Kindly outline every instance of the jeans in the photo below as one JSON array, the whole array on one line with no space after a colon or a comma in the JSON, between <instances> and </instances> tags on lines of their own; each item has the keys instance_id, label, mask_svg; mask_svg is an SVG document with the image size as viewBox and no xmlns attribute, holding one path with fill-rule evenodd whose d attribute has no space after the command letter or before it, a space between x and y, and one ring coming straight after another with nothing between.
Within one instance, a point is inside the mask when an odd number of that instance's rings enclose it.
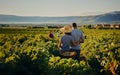
<instances>
[{"instance_id":1,"label":"jeans","mask_svg":"<svg viewBox=\"0 0 120 75\"><path fill-rule=\"evenodd\" d=\"M80 60L80 50L73 50L77 53L76 58L79 62Z\"/></svg>"}]
</instances>

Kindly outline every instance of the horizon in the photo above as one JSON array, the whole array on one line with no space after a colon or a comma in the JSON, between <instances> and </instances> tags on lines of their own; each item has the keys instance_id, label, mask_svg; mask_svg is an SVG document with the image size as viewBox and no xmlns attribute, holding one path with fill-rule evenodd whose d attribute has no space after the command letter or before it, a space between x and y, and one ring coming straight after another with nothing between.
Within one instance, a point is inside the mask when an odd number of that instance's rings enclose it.
<instances>
[{"instance_id":1,"label":"horizon","mask_svg":"<svg viewBox=\"0 0 120 75\"><path fill-rule=\"evenodd\" d=\"M101 15L113 12L120 12L120 11L109 11L111 12L107 12L99 14L86 15L80 15L74 16L76 15L71 16L73 15L67 16L40 16L28 15L19 15L7 14L0 14L1 15L16 16L23 17L77 17L82 16L80 17L90 16L94 16Z\"/></svg>"},{"instance_id":2,"label":"horizon","mask_svg":"<svg viewBox=\"0 0 120 75\"><path fill-rule=\"evenodd\" d=\"M120 4L119 6L120 0L108 0L110 1L106 0L99 0L101 1L97 0L25 0L27 1L23 0L0 0L0 14L10 15L23 16L33 16L50 17L58 17L75 16L86 16L97 15L106 13L114 11L120 11Z\"/></svg>"}]
</instances>

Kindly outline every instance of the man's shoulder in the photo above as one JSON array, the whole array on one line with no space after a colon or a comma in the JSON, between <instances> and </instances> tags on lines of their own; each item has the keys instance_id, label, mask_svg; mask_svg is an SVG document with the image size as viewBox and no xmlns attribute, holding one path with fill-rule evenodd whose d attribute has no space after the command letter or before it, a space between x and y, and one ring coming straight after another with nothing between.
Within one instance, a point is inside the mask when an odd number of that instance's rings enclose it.
<instances>
[{"instance_id":1,"label":"man's shoulder","mask_svg":"<svg viewBox=\"0 0 120 75\"><path fill-rule=\"evenodd\" d=\"M82 33L82 31L77 29L75 29L71 32L76 33Z\"/></svg>"}]
</instances>

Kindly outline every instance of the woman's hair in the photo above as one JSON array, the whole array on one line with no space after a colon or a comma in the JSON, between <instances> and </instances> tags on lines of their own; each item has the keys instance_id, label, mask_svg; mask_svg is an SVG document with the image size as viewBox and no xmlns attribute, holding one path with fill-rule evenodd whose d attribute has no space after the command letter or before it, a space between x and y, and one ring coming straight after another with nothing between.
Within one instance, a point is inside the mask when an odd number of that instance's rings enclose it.
<instances>
[{"instance_id":1,"label":"woman's hair","mask_svg":"<svg viewBox=\"0 0 120 75\"><path fill-rule=\"evenodd\" d=\"M67 35L71 35L71 33L64 33Z\"/></svg>"}]
</instances>

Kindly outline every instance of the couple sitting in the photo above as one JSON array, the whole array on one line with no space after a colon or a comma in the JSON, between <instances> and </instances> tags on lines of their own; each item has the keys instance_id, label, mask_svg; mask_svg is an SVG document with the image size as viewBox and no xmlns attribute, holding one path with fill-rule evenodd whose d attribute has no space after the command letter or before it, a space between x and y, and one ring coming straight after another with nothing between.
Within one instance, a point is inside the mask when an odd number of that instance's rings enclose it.
<instances>
[{"instance_id":1,"label":"couple sitting","mask_svg":"<svg viewBox=\"0 0 120 75\"><path fill-rule=\"evenodd\" d=\"M73 23L72 26L65 26L59 30L62 32L63 32L64 35L60 38L58 46L60 48L60 52L63 52L67 50L72 50L76 52L77 54L76 53L76 58L79 62L80 60L80 43L83 43L84 41L83 34L79 29L78 31L76 23Z\"/></svg>"}]
</instances>

